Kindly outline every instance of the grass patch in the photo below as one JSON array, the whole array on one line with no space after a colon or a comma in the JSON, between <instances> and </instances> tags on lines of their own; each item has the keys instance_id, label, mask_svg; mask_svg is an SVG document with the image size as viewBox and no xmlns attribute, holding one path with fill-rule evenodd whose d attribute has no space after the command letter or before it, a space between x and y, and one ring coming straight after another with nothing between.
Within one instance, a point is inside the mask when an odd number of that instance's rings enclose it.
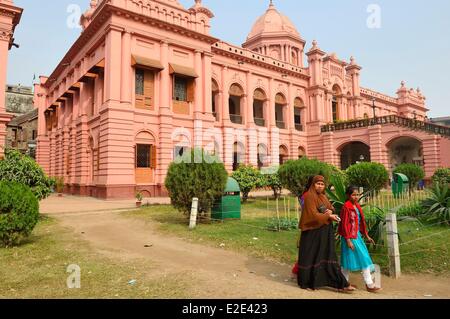
<instances>
[{"instance_id":1,"label":"grass patch","mask_svg":"<svg viewBox=\"0 0 450 319\"><path fill-rule=\"evenodd\" d=\"M0 247L0 298L184 298L188 296L186 279L181 274L165 278L153 278L149 276L152 267L142 260L123 261L101 256L91 248L88 243L77 237L73 232L58 225L55 220L43 217L30 237L23 242L20 246L8 249ZM81 289L68 289L66 282L70 274L66 272L67 267L72 264L80 265L81 271ZM136 279L136 284L132 285L128 284L131 279Z\"/></svg>"},{"instance_id":2,"label":"grass patch","mask_svg":"<svg viewBox=\"0 0 450 319\"><path fill-rule=\"evenodd\" d=\"M242 206L242 220L238 221L213 222L209 224L199 224L194 231L189 231L188 227L189 221L187 217L167 205L145 207L138 211L123 213L123 215L132 218L137 218L158 223L159 230L196 242L217 247L224 243L224 249L229 249L274 261L284 263L293 263L297 260L298 250L296 244L299 232L295 230L291 231L273 232L264 229L271 218L276 217L276 205L273 200L269 201L260 199L252 200ZM406 273L417 273L450 274L449 257L450 257L448 244L450 240L450 230L440 235L421 240L413 243L401 246L401 260L402 270ZM425 237L438 232L445 231L449 227L420 225L414 222L400 222L398 227L403 242L407 242L418 238ZM382 248L371 253L375 263L380 265L383 272L387 273L389 265L387 254L387 248ZM290 204L287 202L286 207L291 207L290 213L285 212L283 200L279 202L280 217L296 218L295 203L292 198ZM340 245L338 245L338 257L340 253Z\"/></svg>"}]
</instances>

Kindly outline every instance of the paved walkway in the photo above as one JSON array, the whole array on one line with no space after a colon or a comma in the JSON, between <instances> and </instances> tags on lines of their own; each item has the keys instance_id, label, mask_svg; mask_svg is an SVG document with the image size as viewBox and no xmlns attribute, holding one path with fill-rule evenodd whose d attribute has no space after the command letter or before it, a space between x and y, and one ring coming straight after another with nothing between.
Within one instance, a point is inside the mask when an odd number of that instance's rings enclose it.
<instances>
[{"instance_id":1,"label":"paved walkway","mask_svg":"<svg viewBox=\"0 0 450 319\"><path fill-rule=\"evenodd\" d=\"M83 213L92 212L115 211L136 209L135 199L125 200L103 200L90 197L86 197L65 195L63 197L59 197L55 194L40 202L40 212L44 214ZM166 197L161 197L157 198L143 198L143 205L166 205L170 204L170 198ZM260 191L256 192L250 193L250 197L270 197L274 194L270 191ZM283 194L288 194L288 192L284 190Z\"/></svg>"}]
</instances>

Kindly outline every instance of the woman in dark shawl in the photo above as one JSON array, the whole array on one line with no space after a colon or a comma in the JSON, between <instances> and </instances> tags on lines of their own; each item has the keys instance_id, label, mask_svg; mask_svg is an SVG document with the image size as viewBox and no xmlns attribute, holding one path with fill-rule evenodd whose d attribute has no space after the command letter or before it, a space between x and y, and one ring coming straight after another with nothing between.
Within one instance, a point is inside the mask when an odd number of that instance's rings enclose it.
<instances>
[{"instance_id":1,"label":"woman in dark shawl","mask_svg":"<svg viewBox=\"0 0 450 319\"><path fill-rule=\"evenodd\" d=\"M335 238L332 223L339 220L338 216L334 214L334 209L325 194L325 181L323 176L315 176L312 184L308 192L305 197L304 207L300 222L300 227L302 231L299 250L299 272L297 277L299 286L303 289L310 289L314 290L323 287L331 287L345 292L356 290L348 282L343 275L337 259L335 248Z\"/></svg>"}]
</instances>

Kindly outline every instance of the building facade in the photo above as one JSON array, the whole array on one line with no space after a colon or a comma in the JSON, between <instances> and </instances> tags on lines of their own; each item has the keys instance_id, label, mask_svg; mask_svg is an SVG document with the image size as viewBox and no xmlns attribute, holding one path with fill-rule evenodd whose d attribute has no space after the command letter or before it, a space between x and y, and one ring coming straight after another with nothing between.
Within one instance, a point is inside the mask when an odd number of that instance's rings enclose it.
<instances>
[{"instance_id":1,"label":"building facade","mask_svg":"<svg viewBox=\"0 0 450 319\"><path fill-rule=\"evenodd\" d=\"M6 87L6 112L18 116L25 114L33 110L34 108L33 100L34 98L33 88L25 86L17 85L12 85L8 84Z\"/></svg>"},{"instance_id":2,"label":"building facade","mask_svg":"<svg viewBox=\"0 0 450 319\"><path fill-rule=\"evenodd\" d=\"M0 91L0 159L2 159L4 155L4 150L6 139L6 126L13 116L6 111L6 101L5 90L7 73L8 53L11 48L14 44L14 32L17 25L19 24L23 10L15 6L12 0L0 0L0 88L2 88Z\"/></svg>"},{"instance_id":3,"label":"building facade","mask_svg":"<svg viewBox=\"0 0 450 319\"><path fill-rule=\"evenodd\" d=\"M242 46L231 45L210 35L210 21L215 15L198 0L187 10L176 0L93 0L81 19L82 33L50 76L41 78L35 89L35 103L39 109L37 160L50 176L64 176L68 193L108 198L132 198L138 189L152 196L165 195L164 182L168 167L176 156L193 147L202 147L218 156L230 172L242 162L259 167L275 166L287 160L305 156L321 159L344 169L357 161L376 161L382 163L390 170L400 163L409 162L424 166L428 178L438 166L449 166L450 130L426 121L426 99L419 90L409 89L404 82L393 97L360 86L361 68L353 57L344 62L336 54L323 52L315 40L309 47L291 21L279 12L271 2L268 9L256 22Z\"/></svg>"},{"instance_id":4,"label":"building facade","mask_svg":"<svg viewBox=\"0 0 450 319\"><path fill-rule=\"evenodd\" d=\"M25 114L18 116L14 117L7 125L7 130L6 149L15 149L19 151L23 154L29 155L30 157L35 158L36 150L37 129L38 125L38 108L32 110Z\"/></svg>"}]
</instances>

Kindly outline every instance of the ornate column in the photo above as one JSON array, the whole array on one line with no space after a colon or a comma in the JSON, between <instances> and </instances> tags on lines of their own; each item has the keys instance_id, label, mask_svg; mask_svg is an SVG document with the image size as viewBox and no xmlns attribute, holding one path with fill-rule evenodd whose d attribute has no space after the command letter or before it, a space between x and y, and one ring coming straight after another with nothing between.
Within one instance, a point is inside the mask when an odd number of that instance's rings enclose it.
<instances>
[{"instance_id":1,"label":"ornate column","mask_svg":"<svg viewBox=\"0 0 450 319\"><path fill-rule=\"evenodd\" d=\"M222 86L222 106L221 112L222 116L222 124L225 126L230 123L229 104L229 89L227 86L227 81L228 67L224 66L222 68L222 80L221 78Z\"/></svg>"},{"instance_id":2,"label":"ornate column","mask_svg":"<svg viewBox=\"0 0 450 319\"><path fill-rule=\"evenodd\" d=\"M6 125L11 120L12 116L6 112L5 97L5 91L7 74L8 54L9 49L11 49L14 39L13 37L16 25L19 23L23 9L15 7L12 0L0 0L0 159L3 158L5 142L6 140Z\"/></svg>"},{"instance_id":3,"label":"ornate column","mask_svg":"<svg viewBox=\"0 0 450 319\"><path fill-rule=\"evenodd\" d=\"M203 99L202 92L201 88L203 87L203 69L202 56L202 52L196 49L195 54L195 70L198 76L195 80L195 90L194 113L194 118L197 119L201 117L201 113L203 112Z\"/></svg>"}]
</instances>

